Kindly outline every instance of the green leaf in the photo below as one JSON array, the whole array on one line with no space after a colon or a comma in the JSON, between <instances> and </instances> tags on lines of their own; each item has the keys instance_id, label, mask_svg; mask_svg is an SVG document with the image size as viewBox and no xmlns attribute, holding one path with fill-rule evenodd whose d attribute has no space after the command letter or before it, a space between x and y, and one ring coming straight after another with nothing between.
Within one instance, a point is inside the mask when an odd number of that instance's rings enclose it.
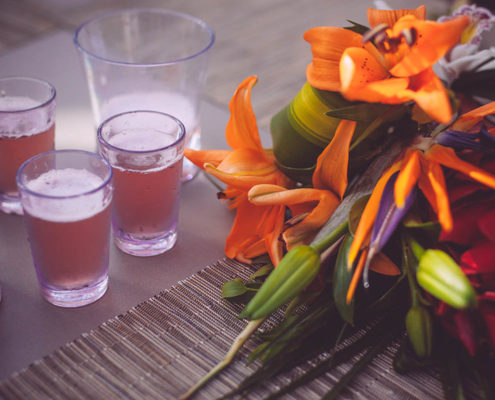
<instances>
[{"instance_id":1,"label":"green leaf","mask_svg":"<svg viewBox=\"0 0 495 400\"><path fill-rule=\"evenodd\" d=\"M234 280L226 282L222 287L222 298L230 298L239 296L245 294L248 290L248 289L240 278L239 278L234 279Z\"/></svg>"},{"instance_id":2,"label":"green leaf","mask_svg":"<svg viewBox=\"0 0 495 400\"><path fill-rule=\"evenodd\" d=\"M289 121L290 107L288 106L272 117L270 125L270 131L272 139L274 155L279 164L287 169L287 174L291 172L289 168L302 169L312 168L315 166L317 157L323 150L325 143L321 143L321 145L317 145L311 142L300 133Z\"/></svg>"},{"instance_id":3,"label":"green leaf","mask_svg":"<svg viewBox=\"0 0 495 400\"><path fill-rule=\"evenodd\" d=\"M388 122L400 119L405 113L406 109L402 104L397 106L390 106L386 108L384 112L376 117L359 136L359 137L354 140L351 146L350 150L352 150L362 142L366 139L371 136L371 134L381 126L387 122Z\"/></svg>"},{"instance_id":4,"label":"green leaf","mask_svg":"<svg viewBox=\"0 0 495 400\"><path fill-rule=\"evenodd\" d=\"M350 233L354 236L356 230L360 220L361 216L366 205L369 199L370 195L367 195L360 198L353 204L349 213L349 229Z\"/></svg>"},{"instance_id":5,"label":"green leaf","mask_svg":"<svg viewBox=\"0 0 495 400\"><path fill-rule=\"evenodd\" d=\"M354 318L354 299L348 304L346 300L348 290L353 274L353 270L348 270L348 257L349 249L353 239L351 235L347 235L340 247L335 265L333 281L333 295L336 307L343 319L348 323L353 324Z\"/></svg>"},{"instance_id":6,"label":"green leaf","mask_svg":"<svg viewBox=\"0 0 495 400\"><path fill-rule=\"evenodd\" d=\"M255 273L252 274L249 279L252 280L259 279L257 278L262 278L270 274L270 273L273 269L273 265L271 264L266 264L258 269Z\"/></svg>"},{"instance_id":7,"label":"green leaf","mask_svg":"<svg viewBox=\"0 0 495 400\"><path fill-rule=\"evenodd\" d=\"M296 181L296 182L300 182L307 185L312 185L312 176L315 169L316 165L307 168L301 167L302 168L294 167L289 167L284 165L277 160L274 161L279 170L281 171L290 178ZM315 160L316 162L316 157Z\"/></svg>"},{"instance_id":8,"label":"green leaf","mask_svg":"<svg viewBox=\"0 0 495 400\"><path fill-rule=\"evenodd\" d=\"M356 121L371 121L375 120L378 116L384 113L391 106L378 103L359 103L351 106L340 108L328 111L326 115L336 118L351 120Z\"/></svg>"}]
</instances>

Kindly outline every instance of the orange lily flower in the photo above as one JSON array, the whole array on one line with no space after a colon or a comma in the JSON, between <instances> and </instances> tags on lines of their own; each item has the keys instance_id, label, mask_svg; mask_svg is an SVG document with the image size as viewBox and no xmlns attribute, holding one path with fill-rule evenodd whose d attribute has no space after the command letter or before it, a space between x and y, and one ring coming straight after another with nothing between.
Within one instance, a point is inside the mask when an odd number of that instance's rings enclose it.
<instances>
[{"instance_id":1,"label":"orange lily flower","mask_svg":"<svg viewBox=\"0 0 495 400\"><path fill-rule=\"evenodd\" d=\"M349 148L356 125L356 121L342 120L339 125L332 140L318 158L316 168L313 174L313 188L298 188L289 190L281 186L268 184L254 186L249 192L248 196L251 203L261 206L277 206L288 207L293 217L283 226L279 226L278 233L288 250L302 244L309 244L322 226L326 223L342 199L347 186L347 170L349 158ZM278 247L271 253L272 259L280 260L282 254L280 241ZM275 250L279 251L275 255Z\"/></svg>"},{"instance_id":2,"label":"orange lily flower","mask_svg":"<svg viewBox=\"0 0 495 400\"><path fill-rule=\"evenodd\" d=\"M318 27L308 30L303 37L310 43L313 56L312 63L308 65L306 73L308 82L320 90L339 91L347 100L391 104L401 104L412 100L430 117L442 123L448 123L453 116L447 92L441 82L432 70L432 66L449 51L451 47L457 43L465 27L469 24L470 18L466 16L458 17L442 23L424 20L426 9L422 6L414 10L402 10L390 11L368 9L368 19L372 29L363 36L347 29L330 27Z\"/></svg>"},{"instance_id":3,"label":"orange lily flower","mask_svg":"<svg viewBox=\"0 0 495 400\"><path fill-rule=\"evenodd\" d=\"M226 240L225 253L228 257L249 263L251 259L267 252L272 253L275 246L267 244L283 224L284 217L281 206L256 206L248 201L247 192L254 186L258 184L275 184L284 187L291 187L293 183L275 166L273 154L268 150L262 148L255 116L251 103L251 90L257 81L257 77L248 77L239 85L230 102L230 118L226 127L226 139L232 150L199 150L185 149L185 157L202 169L216 177L227 185L227 189L218 195L229 202L231 208L237 208L236 217L231 231Z\"/></svg>"},{"instance_id":4,"label":"orange lily flower","mask_svg":"<svg viewBox=\"0 0 495 400\"><path fill-rule=\"evenodd\" d=\"M348 260L349 266L353 264L360 250L368 241L377 214L381 196L386 183L394 172L399 171L394 188L394 201L398 208L403 207L404 203L414 186L418 186L437 215L442 229L446 232L452 231L453 223L444 175L441 166L449 168L462 173L479 182L495 190L495 176L459 158L453 149L437 144L432 144L431 139L421 142L415 147L408 149L403 158L392 165L381 177L375 187L361 217L355 236L350 248ZM458 118L453 126L468 128L478 123L487 115L495 113L495 101L470 112ZM426 148L420 149L426 144Z\"/></svg>"}]
</instances>

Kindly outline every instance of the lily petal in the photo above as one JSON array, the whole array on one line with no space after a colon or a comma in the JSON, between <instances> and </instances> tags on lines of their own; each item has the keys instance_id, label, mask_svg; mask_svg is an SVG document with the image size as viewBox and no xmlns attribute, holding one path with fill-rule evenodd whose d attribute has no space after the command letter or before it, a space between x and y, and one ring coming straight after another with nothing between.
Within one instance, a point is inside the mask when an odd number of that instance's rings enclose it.
<instances>
[{"instance_id":1,"label":"lily petal","mask_svg":"<svg viewBox=\"0 0 495 400\"><path fill-rule=\"evenodd\" d=\"M394 197L396 205L400 208L404 207L404 204L406 199L418 180L421 170L419 158L419 150L412 150L407 153L405 157L394 187Z\"/></svg>"},{"instance_id":2,"label":"lily petal","mask_svg":"<svg viewBox=\"0 0 495 400\"><path fill-rule=\"evenodd\" d=\"M395 163L385 171L376 184L362 214L351 245L349 250L348 261L348 266L351 267L362 245L370 234L379 208L381 197L386 184L392 175L400 169L401 161Z\"/></svg>"},{"instance_id":3,"label":"lily petal","mask_svg":"<svg viewBox=\"0 0 495 400\"><path fill-rule=\"evenodd\" d=\"M367 86L367 83L379 81L387 82L391 81L390 85L395 85L391 90L407 89L408 80L395 81L397 80L388 79L388 72L383 65L364 48L356 47L348 47L342 54L339 65L341 86L341 92L348 100L363 100L367 101L369 99L362 99L358 92ZM379 100L370 99L370 102L379 102ZM398 88L397 82L403 82Z\"/></svg>"},{"instance_id":4,"label":"lily petal","mask_svg":"<svg viewBox=\"0 0 495 400\"><path fill-rule=\"evenodd\" d=\"M391 27L402 17L406 15L414 15L417 19L424 20L426 17L426 7L422 5L415 9L382 10L368 8L367 12L367 16L369 24L371 28L383 23L387 24L387 26Z\"/></svg>"},{"instance_id":5,"label":"lily petal","mask_svg":"<svg viewBox=\"0 0 495 400\"><path fill-rule=\"evenodd\" d=\"M232 152L229 150L195 150L188 148L184 148L184 156L197 166L202 169L204 169L204 164L209 163L216 167Z\"/></svg>"},{"instance_id":6,"label":"lily petal","mask_svg":"<svg viewBox=\"0 0 495 400\"><path fill-rule=\"evenodd\" d=\"M356 121L342 120L339 125L331 141L320 155L317 160L316 168L313 174L313 187L317 189L326 189L331 190L335 193L342 199L347 186L347 173L349 157L349 148L356 125Z\"/></svg>"},{"instance_id":7,"label":"lily petal","mask_svg":"<svg viewBox=\"0 0 495 400\"><path fill-rule=\"evenodd\" d=\"M416 104L432 118L441 123L448 124L452 118L452 110L447 92L442 82L435 74L431 68L429 68L417 75L411 77L410 79L409 90L401 94L405 97L409 97L416 102Z\"/></svg>"},{"instance_id":8,"label":"lily petal","mask_svg":"<svg viewBox=\"0 0 495 400\"><path fill-rule=\"evenodd\" d=\"M435 145L430 148L426 154L426 157L439 163L447 167L463 173L473 179L495 190L495 176L490 174L483 170L461 159L456 155L454 150L440 145Z\"/></svg>"},{"instance_id":9,"label":"lily petal","mask_svg":"<svg viewBox=\"0 0 495 400\"><path fill-rule=\"evenodd\" d=\"M256 119L251 103L251 90L257 81L257 77L252 76L245 79L238 87L229 103L230 117L226 127L226 141L233 150L241 148L246 149L251 149L259 152L263 152L263 150L259 135Z\"/></svg>"},{"instance_id":10,"label":"lily petal","mask_svg":"<svg viewBox=\"0 0 495 400\"><path fill-rule=\"evenodd\" d=\"M313 56L312 62L308 66L306 70L306 76L310 85L319 89L333 91L340 91L340 86L339 63L344 50L350 47L367 48L371 46L362 44L362 35L354 32L347 29L335 27L315 27L305 32L303 38L311 44L311 49Z\"/></svg>"},{"instance_id":11,"label":"lily petal","mask_svg":"<svg viewBox=\"0 0 495 400\"><path fill-rule=\"evenodd\" d=\"M482 120L486 116L491 114L495 114L495 100L485 105L472 110L462 115L456 120L452 126L453 130L463 131L467 131Z\"/></svg>"},{"instance_id":12,"label":"lily petal","mask_svg":"<svg viewBox=\"0 0 495 400\"><path fill-rule=\"evenodd\" d=\"M278 214L279 208L270 206L264 207L256 206L250 203L246 194L238 200L237 211L233 226L229 235L226 240L225 253L229 258L236 258L246 262L246 252L248 249L250 258L267 252L266 246L258 247L258 252L253 251L258 241L263 241L264 239L260 230L259 221L263 218L272 213ZM263 227L265 232L273 230L279 222L277 218L273 218L271 227Z\"/></svg>"},{"instance_id":13,"label":"lily petal","mask_svg":"<svg viewBox=\"0 0 495 400\"><path fill-rule=\"evenodd\" d=\"M276 185L257 185L250 190L248 194L249 200L256 205L283 205L287 206L298 205L302 203L307 203L316 204L305 218L286 230L283 235L284 239L289 250L313 237L319 228L325 224L330 216L340 203L338 198L331 191L305 188L293 189L289 190Z\"/></svg>"},{"instance_id":14,"label":"lily petal","mask_svg":"<svg viewBox=\"0 0 495 400\"><path fill-rule=\"evenodd\" d=\"M409 52L394 66L390 70L391 74L397 77L405 77L415 75L431 67L449 51L459 40L465 27L469 24L470 17L463 16L452 19L442 23L431 21L421 21L410 15L400 18L392 29L392 37L398 37L404 30L415 30L417 33L417 40L410 48Z\"/></svg>"}]
</instances>

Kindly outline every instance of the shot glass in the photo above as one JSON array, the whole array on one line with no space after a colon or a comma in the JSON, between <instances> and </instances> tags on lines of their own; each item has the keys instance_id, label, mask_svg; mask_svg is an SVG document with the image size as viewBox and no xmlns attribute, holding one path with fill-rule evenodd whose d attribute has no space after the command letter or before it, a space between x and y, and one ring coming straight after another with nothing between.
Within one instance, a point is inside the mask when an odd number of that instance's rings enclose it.
<instances>
[{"instance_id":1,"label":"shot glass","mask_svg":"<svg viewBox=\"0 0 495 400\"><path fill-rule=\"evenodd\" d=\"M110 239L111 203L113 190L112 179L112 169L106 160L96 154L80 150L60 150L40 154L26 161L19 169L17 179L31 251L42 295L50 303L64 307L78 307L94 302L104 294L108 285L109 248Z\"/></svg>"},{"instance_id":2,"label":"shot glass","mask_svg":"<svg viewBox=\"0 0 495 400\"><path fill-rule=\"evenodd\" d=\"M16 181L16 173L21 164L34 155L54 149L55 122L55 102L56 92L53 86L47 82L37 79L25 77L9 77L0 79L0 210L7 213L22 214L22 207L20 203Z\"/></svg>"},{"instance_id":3,"label":"shot glass","mask_svg":"<svg viewBox=\"0 0 495 400\"><path fill-rule=\"evenodd\" d=\"M185 136L185 127L177 118L161 112L141 110L122 113L107 119L98 128L99 153L110 163L113 169L115 190L112 211L112 222L114 242L123 252L137 256L150 256L163 253L172 248L176 242L181 183L180 178L182 167Z\"/></svg>"},{"instance_id":4,"label":"shot glass","mask_svg":"<svg viewBox=\"0 0 495 400\"><path fill-rule=\"evenodd\" d=\"M198 150L201 146L200 141L201 131L199 118L200 98L206 77L210 50L214 42L214 33L206 23L192 16L178 12L160 9L126 9L98 16L81 25L74 34L74 42L85 70L96 126L109 117L123 112L144 109L163 112L173 115L183 122L186 130L186 147ZM183 166L182 181L188 181L196 174L197 168L186 159Z\"/></svg>"}]
</instances>

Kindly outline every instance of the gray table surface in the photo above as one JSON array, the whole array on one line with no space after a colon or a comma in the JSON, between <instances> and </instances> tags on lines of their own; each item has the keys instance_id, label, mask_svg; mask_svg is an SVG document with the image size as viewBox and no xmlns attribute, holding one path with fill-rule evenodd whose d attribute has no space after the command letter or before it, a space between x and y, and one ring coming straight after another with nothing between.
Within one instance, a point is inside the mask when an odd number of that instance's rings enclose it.
<instances>
[{"instance_id":1,"label":"gray table surface","mask_svg":"<svg viewBox=\"0 0 495 400\"><path fill-rule=\"evenodd\" d=\"M108 292L96 303L76 309L65 309L54 306L42 299L38 287L22 217L0 213L0 284L2 291L2 300L0 304L0 381L86 332L112 317L118 315L223 257L224 240L230 229L235 214L216 199L216 188L200 173L193 181L183 185L181 203L178 240L176 245L169 253L149 258L140 258L126 255L112 245L110 257L110 282ZM50 81L57 89L56 147L92 149L95 132L85 80L70 34L66 32L58 32L0 56L0 76L21 75L35 76ZM225 148L224 129L229 116L226 110L203 101L201 113L204 148Z\"/></svg>"}]
</instances>

